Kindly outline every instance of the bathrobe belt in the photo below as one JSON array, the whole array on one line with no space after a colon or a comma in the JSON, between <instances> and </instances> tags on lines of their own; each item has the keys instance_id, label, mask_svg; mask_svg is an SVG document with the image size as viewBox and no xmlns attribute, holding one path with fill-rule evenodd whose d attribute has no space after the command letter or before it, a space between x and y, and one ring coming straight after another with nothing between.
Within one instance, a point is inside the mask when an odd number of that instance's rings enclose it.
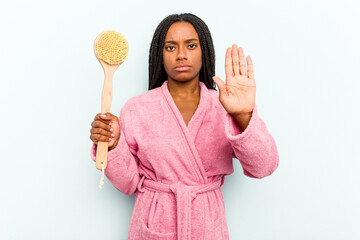
<instances>
[{"instance_id":1,"label":"bathrobe belt","mask_svg":"<svg viewBox=\"0 0 360 240\"><path fill-rule=\"evenodd\" d=\"M215 190L221 186L222 178L218 181L205 184L201 184L192 186L186 185L179 182L170 185L148 179L143 176L141 180L138 185L138 190L141 192L145 191L142 187L148 190L158 192L163 192L174 193L176 199L177 205L177 240L191 240L191 204L192 200L196 198L197 194Z\"/></svg>"}]
</instances>

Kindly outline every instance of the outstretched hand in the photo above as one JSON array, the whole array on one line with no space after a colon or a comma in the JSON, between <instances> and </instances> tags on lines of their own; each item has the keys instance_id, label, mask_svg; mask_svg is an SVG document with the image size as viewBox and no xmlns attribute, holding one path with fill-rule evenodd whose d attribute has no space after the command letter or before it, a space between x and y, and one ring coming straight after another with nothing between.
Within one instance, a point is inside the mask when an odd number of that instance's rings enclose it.
<instances>
[{"instance_id":1,"label":"outstretched hand","mask_svg":"<svg viewBox=\"0 0 360 240\"><path fill-rule=\"evenodd\" d=\"M254 77L253 63L249 55L246 59L246 64L243 48L237 46L235 43L232 48L228 48L226 52L225 63L226 80L224 84L224 81L218 77L214 76L213 79L217 85L219 89L219 99L222 105L227 112L235 116L239 116L249 114L251 114L255 104L256 88Z\"/></svg>"}]
</instances>

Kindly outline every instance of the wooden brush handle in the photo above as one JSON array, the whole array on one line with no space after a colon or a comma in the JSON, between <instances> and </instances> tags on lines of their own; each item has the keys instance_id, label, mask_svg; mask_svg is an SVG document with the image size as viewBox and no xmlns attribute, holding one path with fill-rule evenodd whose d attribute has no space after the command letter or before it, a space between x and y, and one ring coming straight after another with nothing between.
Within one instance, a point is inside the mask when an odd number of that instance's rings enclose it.
<instances>
[{"instance_id":1,"label":"wooden brush handle","mask_svg":"<svg viewBox=\"0 0 360 240\"><path fill-rule=\"evenodd\" d=\"M114 71L117 69L111 68L104 68L105 76L105 78L102 92L101 103L101 113L105 113L110 112L112 100L112 82ZM100 140L97 144L96 159L96 168L100 170L102 170L101 165L102 162L104 164L104 170L107 166L108 146L108 142L100 142Z\"/></svg>"}]
</instances>

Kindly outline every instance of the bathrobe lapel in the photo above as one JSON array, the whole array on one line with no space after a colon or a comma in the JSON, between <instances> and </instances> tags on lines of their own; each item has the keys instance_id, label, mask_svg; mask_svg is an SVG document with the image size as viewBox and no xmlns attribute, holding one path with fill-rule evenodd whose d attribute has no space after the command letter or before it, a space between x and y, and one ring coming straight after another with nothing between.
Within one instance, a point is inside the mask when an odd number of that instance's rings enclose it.
<instances>
[{"instance_id":1,"label":"bathrobe lapel","mask_svg":"<svg viewBox=\"0 0 360 240\"><path fill-rule=\"evenodd\" d=\"M193 167L193 173L199 184L200 183L208 183L203 164L198 152L195 146L194 142L207 110L208 94L208 90L203 82L199 81L199 84L201 88L200 93L200 101L198 106L194 114L189 122L187 127L181 114L174 101L168 89L167 85L168 81L165 81L161 87L164 98L170 114L172 114L176 122L176 126L180 129L184 137L185 142L189 149L189 162Z\"/></svg>"}]
</instances>

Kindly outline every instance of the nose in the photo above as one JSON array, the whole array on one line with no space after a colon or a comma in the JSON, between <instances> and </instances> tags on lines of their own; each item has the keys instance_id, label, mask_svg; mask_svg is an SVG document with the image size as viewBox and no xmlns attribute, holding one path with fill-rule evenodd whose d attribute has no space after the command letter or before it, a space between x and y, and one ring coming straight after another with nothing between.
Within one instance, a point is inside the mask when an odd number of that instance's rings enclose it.
<instances>
[{"instance_id":1,"label":"nose","mask_svg":"<svg viewBox=\"0 0 360 240\"><path fill-rule=\"evenodd\" d=\"M177 49L179 49L178 52L177 56L177 60L182 60L187 59L186 54L186 50L184 46L181 46Z\"/></svg>"}]
</instances>

